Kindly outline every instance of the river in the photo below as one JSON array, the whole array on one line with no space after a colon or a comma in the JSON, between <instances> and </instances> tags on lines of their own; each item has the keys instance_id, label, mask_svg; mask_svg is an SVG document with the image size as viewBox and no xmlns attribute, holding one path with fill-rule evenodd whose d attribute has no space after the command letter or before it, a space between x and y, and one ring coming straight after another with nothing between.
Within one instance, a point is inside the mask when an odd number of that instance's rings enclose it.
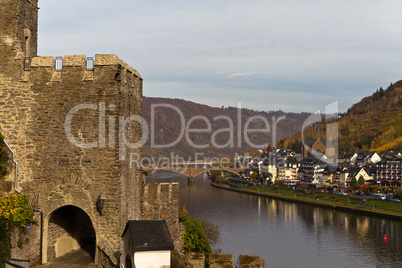
<instances>
[{"instance_id":1,"label":"river","mask_svg":"<svg viewBox=\"0 0 402 268\"><path fill-rule=\"evenodd\" d=\"M221 240L218 246L223 252L234 256L235 262L240 254L255 255L261 256L266 261L266 267L377 267L402 267L402 222L389 220L352 213L340 212L334 210L244 194L210 187L207 176L200 175L193 179L193 183L187 184L187 177L171 172L153 173L147 177L147 182L169 182L176 181L180 182L180 208L185 204L190 216L207 220L220 226L221 230ZM382 241L385 233L388 237L387 242Z\"/></svg>"}]
</instances>

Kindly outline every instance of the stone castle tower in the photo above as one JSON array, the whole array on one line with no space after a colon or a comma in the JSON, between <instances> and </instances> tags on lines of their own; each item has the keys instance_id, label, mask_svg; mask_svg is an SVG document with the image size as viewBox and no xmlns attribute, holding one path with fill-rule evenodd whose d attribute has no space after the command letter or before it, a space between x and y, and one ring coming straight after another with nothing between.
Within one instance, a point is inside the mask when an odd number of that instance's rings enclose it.
<instances>
[{"instance_id":1,"label":"stone castle tower","mask_svg":"<svg viewBox=\"0 0 402 268\"><path fill-rule=\"evenodd\" d=\"M60 58L37 56L38 0L0 0L0 130L9 146L10 158L14 157L19 167L10 161L7 178L0 182L0 194L22 193L28 195L39 223L27 231L31 241L22 250L14 249L13 255L21 259L29 259L33 263L44 263L71 250L95 243L94 261L102 267L117 266L122 250L121 236L127 220L152 219L162 218L148 205L157 202L160 188L165 188L164 196L171 199L178 208L178 186L155 186L155 196L150 199L144 190L144 179L138 166L129 164L130 155L142 156L142 147L137 145L141 141L142 129L139 119L142 115L142 79L137 71L114 55L96 55L94 59L81 55L66 56ZM103 212L97 208L99 196L105 196Z\"/></svg>"}]
</instances>

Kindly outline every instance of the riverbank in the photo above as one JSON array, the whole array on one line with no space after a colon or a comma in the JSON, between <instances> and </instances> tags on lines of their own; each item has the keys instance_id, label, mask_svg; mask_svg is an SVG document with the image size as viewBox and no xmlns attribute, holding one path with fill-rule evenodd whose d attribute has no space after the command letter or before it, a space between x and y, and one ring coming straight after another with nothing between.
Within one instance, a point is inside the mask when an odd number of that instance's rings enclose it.
<instances>
[{"instance_id":1,"label":"riverbank","mask_svg":"<svg viewBox=\"0 0 402 268\"><path fill-rule=\"evenodd\" d=\"M333 209L341 211L351 212L364 214L378 217L401 221L402 219L402 213L397 211L392 211L383 209L345 202L341 202L333 200L326 200L324 199L301 196L294 194L277 193L257 190L247 189L232 186L225 184L218 184L211 182L211 186L222 189L237 192L266 197L292 202L300 203Z\"/></svg>"}]
</instances>

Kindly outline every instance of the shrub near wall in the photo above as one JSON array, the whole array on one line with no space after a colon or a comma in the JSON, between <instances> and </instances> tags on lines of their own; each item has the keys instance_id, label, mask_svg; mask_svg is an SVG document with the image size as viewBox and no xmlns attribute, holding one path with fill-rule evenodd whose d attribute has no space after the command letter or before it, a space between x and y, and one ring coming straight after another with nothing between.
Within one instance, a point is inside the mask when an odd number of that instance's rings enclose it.
<instances>
[{"instance_id":1,"label":"shrub near wall","mask_svg":"<svg viewBox=\"0 0 402 268\"><path fill-rule=\"evenodd\" d=\"M27 196L19 194L15 194L11 196L1 196L0 199L0 268L4 268L4 261L10 257L11 249L11 233L15 228L19 229L19 235L18 246L22 248L23 242L23 236L25 233L25 227L28 225L36 222L33 218L33 211L29 205L29 201Z\"/></svg>"},{"instance_id":2,"label":"shrub near wall","mask_svg":"<svg viewBox=\"0 0 402 268\"><path fill-rule=\"evenodd\" d=\"M209 241L205 234L202 225L198 221L191 217L187 216L179 216L179 220L183 222L185 227L184 236L183 235L184 249L185 253L195 252L199 253L203 253L205 256L205 260L207 267L209 262L209 256L211 252L211 249Z\"/></svg>"}]
</instances>

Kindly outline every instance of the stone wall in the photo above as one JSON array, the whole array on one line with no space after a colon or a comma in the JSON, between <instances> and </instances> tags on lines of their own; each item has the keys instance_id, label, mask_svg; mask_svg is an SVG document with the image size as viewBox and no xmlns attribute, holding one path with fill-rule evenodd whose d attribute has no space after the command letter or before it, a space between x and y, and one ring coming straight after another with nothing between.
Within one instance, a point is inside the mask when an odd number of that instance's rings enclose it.
<instances>
[{"instance_id":1,"label":"stone wall","mask_svg":"<svg viewBox=\"0 0 402 268\"><path fill-rule=\"evenodd\" d=\"M265 266L265 261L259 256L241 255L239 257L239 268L264 268Z\"/></svg>"},{"instance_id":2,"label":"stone wall","mask_svg":"<svg viewBox=\"0 0 402 268\"><path fill-rule=\"evenodd\" d=\"M178 220L179 214L179 183L150 183L145 186L144 191L144 197L142 203L142 220L166 220L169 230L175 245L175 249L181 251L183 244L181 237L179 229L179 224Z\"/></svg>"},{"instance_id":3,"label":"stone wall","mask_svg":"<svg viewBox=\"0 0 402 268\"><path fill-rule=\"evenodd\" d=\"M205 266L205 255L202 253L189 253L187 257L188 257L188 261L191 267L194 268L204 268Z\"/></svg>"},{"instance_id":4,"label":"stone wall","mask_svg":"<svg viewBox=\"0 0 402 268\"><path fill-rule=\"evenodd\" d=\"M211 253L209 257L209 268L233 268L234 266L234 260L233 256L229 254L225 254ZM174 263L173 267L180 267L186 264L186 267L201 268L205 268L205 255L201 253L190 253L186 255L185 254L186 262L182 261L181 263ZM236 265L235 267L244 268L265 268L265 261L261 257L257 256L244 255L240 255L239 258L238 266Z\"/></svg>"},{"instance_id":5,"label":"stone wall","mask_svg":"<svg viewBox=\"0 0 402 268\"><path fill-rule=\"evenodd\" d=\"M233 268L234 262L234 260L233 255L227 254L223 254L211 253L209 257L210 258L209 262L210 268Z\"/></svg>"},{"instance_id":6,"label":"stone wall","mask_svg":"<svg viewBox=\"0 0 402 268\"><path fill-rule=\"evenodd\" d=\"M28 260L32 260L30 265L35 265L41 263L39 262L40 254L40 250L29 250L30 246L37 249L40 249L40 242L41 242L38 230L40 225L40 214L35 212L34 219L38 221L38 225L33 225L31 229L25 229L25 233L22 237L22 245L20 248L18 245L19 235L19 231L16 229L12 236L11 241L12 252L13 256L18 257L17 259Z\"/></svg>"}]
</instances>

